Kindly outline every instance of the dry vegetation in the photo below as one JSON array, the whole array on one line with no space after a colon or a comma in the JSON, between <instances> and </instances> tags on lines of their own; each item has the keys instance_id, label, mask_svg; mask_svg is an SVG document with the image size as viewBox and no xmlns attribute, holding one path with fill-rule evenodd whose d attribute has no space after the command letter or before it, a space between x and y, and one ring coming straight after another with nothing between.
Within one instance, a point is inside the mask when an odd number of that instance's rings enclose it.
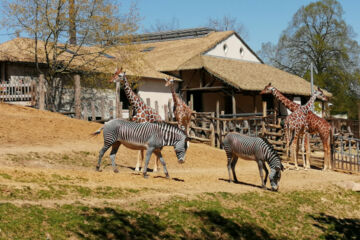
<instances>
[{"instance_id":1,"label":"dry vegetation","mask_svg":"<svg viewBox=\"0 0 360 240\"><path fill-rule=\"evenodd\" d=\"M67 118L61 115L27 108L0 104L0 215L0 239L37 239L47 237L53 239L164 239L192 239L295 239L332 238L356 239L360 224L360 194L336 187L333 183L347 181L360 182L360 176L333 172L323 172L318 170L300 171L285 171L280 182L280 192L276 193L259 189L260 181L257 167L254 162L240 160L237 167L240 184L230 184L226 181L228 177L224 152L201 144L191 144L187 156L186 163L181 166L177 162L173 149L169 147L164 149L164 156L171 178L170 180L165 179L162 169L159 173L150 172L150 179L144 179L134 171L137 156L137 152L121 147L117 157L120 172L116 174L112 172L108 154L103 159L103 172L95 172L98 153L102 145L102 137L90 138L88 134L98 129L102 125Z\"/></svg>"}]
</instances>

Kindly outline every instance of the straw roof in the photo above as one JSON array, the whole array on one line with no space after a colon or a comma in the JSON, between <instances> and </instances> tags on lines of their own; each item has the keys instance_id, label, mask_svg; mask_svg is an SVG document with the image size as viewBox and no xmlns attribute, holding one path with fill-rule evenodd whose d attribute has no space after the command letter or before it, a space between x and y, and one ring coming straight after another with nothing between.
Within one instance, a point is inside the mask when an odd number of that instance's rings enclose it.
<instances>
[{"instance_id":1,"label":"straw roof","mask_svg":"<svg viewBox=\"0 0 360 240\"><path fill-rule=\"evenodd\" d=\"M311 96L311 88L310 83L304 79L297 76L278 69L265 64L251 62L245 61L228 59L220 57L206 56L205 55L194 58L181 66L176 70L194 69L205 68L208 72L221 79L233 86L242 90L253 91L261 91L270 82L280 91L286 94L302 95L307 96ZM325 95L332 96L330 92L324 91Z\"/></svg>"}]
</instances>

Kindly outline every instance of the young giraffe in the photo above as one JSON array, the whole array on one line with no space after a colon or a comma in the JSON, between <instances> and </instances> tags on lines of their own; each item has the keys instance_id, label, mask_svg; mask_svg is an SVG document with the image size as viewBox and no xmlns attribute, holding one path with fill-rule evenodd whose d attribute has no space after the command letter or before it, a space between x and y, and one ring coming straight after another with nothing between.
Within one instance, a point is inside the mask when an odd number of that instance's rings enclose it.
<instances>
[{"instance_id":1,"label":"young giraffe","mask_svg":"<svg viewBox=\"0 0 360 240\"><path fill-rule=\"evenodd\" d=\"M179 128L184 128L186 134L189 135L189 129L191 121L191 117L193 112L186 104L176 93L174 87L174 79L172 78L165 78L166 83L165 84L166 87L170 87L170 91L172 92L172 95L174 103L174 114Z\"/></svg>"},{"instance_id":2,"label":"young giraffe","mask_svg":"<svg viewBox=\"0 0 360 240\"><path fill-rule=\"evenodd\" d=\"M136 94L135 94L127 80L125 73L121 68L116 71L114 75L110 81L113 82L119 81L123 84L125 93L129 101L133 108L133 112L136 114L132 117L132 121L140 123L145 122L162 122L161 116L153 109L149 106L145 104L143 100ZM143 161L144 157L144 151L140 150L136 166L135 171L139 171ZM154 172L157 172L157 167L159 162L159 158L157 156L154 166Z\"/></svg>"},{"instance_id":3,"label":"young giraffe","mask_svg":"<svg viewBox=\"0 0 360 240\"><path fill-rule=\"evenodd\" d=\"M330 141L332 133L331 126L326 120L318 116L311 111L309 111L307 115L306 120L308 124L309 129L309 133L312 134L318 133L322 141L323 146L324 150L324 165L323 170L332 169L330 158L331 160L331 150ZM301 106L287 98L277 89L269 83L261 92L261 94L265 94L270 93L274 95L277 99L281 101L284 106L293 112ZM308 141L309 141L308 137L306 134L305 142L307 157L310 160L310 152ZM308 163L311 164L309 160Z\"/></svg>"}]
</instances>

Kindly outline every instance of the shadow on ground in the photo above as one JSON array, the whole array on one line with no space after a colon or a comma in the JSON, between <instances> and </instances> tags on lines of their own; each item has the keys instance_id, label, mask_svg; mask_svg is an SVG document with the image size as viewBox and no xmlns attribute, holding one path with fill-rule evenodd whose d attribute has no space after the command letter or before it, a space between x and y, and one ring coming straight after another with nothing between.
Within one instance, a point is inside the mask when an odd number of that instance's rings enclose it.
<instances>
[{"instance_id":1,"label":"shadow on ground","mask_svg":"<svg viewBox=\"0 0 360 240\"><path fill-rule=\"evenodd\" d=\"M84 239L274 239L267 231L257 225L246 223L239 224L232 220L222 216L218 211L187 211L186 213L192 220L190 224L182 225L180 223L168 222L164 219L155 215L151 215L146 213L131 212L110 208L91 208L83 212L84 220L80 227L80 231L77 231L77 237Z\"/></svg>"},{"instance_id":2,"label":"shadow on ground","mask_svg":"<svg viewBox=\"0 0 360 240\"><path fill-rule=\"evenodd\" d=\"M310 217L314 219L317 223L313 224L324 232L323 237L330 240L335 239L360 239L360 219L343 218L336 218L336 217L324 214L319 214L321 215L315 216L311 215Z\"/></svg>"}]
</instances>

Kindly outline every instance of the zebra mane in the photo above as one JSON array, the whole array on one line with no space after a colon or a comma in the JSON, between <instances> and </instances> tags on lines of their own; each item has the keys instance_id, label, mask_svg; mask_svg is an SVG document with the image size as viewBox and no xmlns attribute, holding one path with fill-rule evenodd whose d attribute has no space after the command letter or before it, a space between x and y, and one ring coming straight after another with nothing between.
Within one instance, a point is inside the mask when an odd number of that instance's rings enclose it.
<instances>
[{"instance_id":1,"label":"zebra mane","mask_svg":"<svg viewBox=\"0 0 360 240\"><path fill-rule=\"evenodd\" d=\"M280 157L278 153L274 148L272 144L268 141L268 139L264 137L260 137L267 145L270 149L276 156L276 157L280 159Z\"/></svg>"},{"instance_id":2,"label":"zebra mane","mask_svg":"<svg viewBox=\"0 0 360 240\"><path fill-rule=\"evenodd\" d=\"M186 135L185 131L175 125L165 122L152 122L155 124L161 126L168 126L170 130L172 128L178 130L180 130L178 131Z\"/></svg>"}]
</instances>

